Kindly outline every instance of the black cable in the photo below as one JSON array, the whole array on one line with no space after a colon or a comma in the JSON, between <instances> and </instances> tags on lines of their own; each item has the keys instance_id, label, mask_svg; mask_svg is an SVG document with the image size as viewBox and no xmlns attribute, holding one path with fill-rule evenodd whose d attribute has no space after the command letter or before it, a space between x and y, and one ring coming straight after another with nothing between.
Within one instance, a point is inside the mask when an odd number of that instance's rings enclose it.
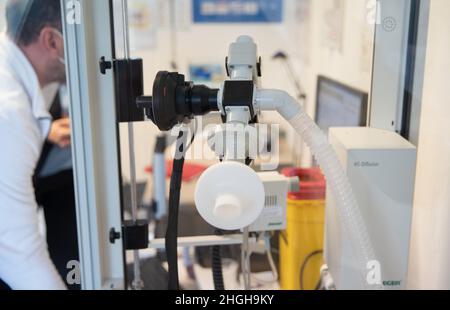
<instances>
[{"instance_id":1,"label":"black cable","mask_svg":"<svg viewBox=\"0 0 450 310\"><path fill-rule=\"evenodd\" d=\"M212 263L212 270L214 286L215 290L219 290L224 291L225 289L223 275L222 263L221 250L221 246L217 245L212 247L212 257L211 255ZM222 233L218 230L217 229L216 234L217 235L222 235Z\"/></svg>"},{"instance_id":2,"label":"black cable","mask_svg":"<svg viewBox=\"0 0 450 310\"><path fill-rule=\"evenodd\" d=\"M320 278L314 290L316 291L321 290L322 284L322 279Z\"/></svg>"},{"instance_id":3,"label":"black cable","mask_svg":"<svg viewBox=\"0 0 450 310\"><path fill-rule=\"evenodd\" d=\"M323 250L318 250L311 253L307 256L306 257L303 262L300 269L300 290L304 290L304 273L307 265L310 259L312 259L314 256L323 254ZM321 284L320 281L316 288L317 291L319 286L319 289Z\"/></svg>"},{"instance_id":4,"label":"black cable","mask_svg":"<svg viewBox=\"0 0 450 310\"><path fill-rule=\"evenodd\" d=\"M178 255L177 251L178 243L178 217L183 170L185 160L187 135L183 130L181 130L177 141L177 146L173 163L173 169L170 184L169 206L168 215L168 222L166 234L165 243L168 266L169 277L168 288L170 290L179 290L178 267Z\"/></svg>"}]
</instances>

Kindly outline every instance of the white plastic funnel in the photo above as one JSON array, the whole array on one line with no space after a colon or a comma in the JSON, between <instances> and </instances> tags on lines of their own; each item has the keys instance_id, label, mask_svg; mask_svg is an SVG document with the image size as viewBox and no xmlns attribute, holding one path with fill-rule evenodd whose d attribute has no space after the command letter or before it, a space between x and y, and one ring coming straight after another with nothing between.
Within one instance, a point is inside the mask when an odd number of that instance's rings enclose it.
<instances>
[{"instance_id":1,"label":"white plastic funnel","mask_svg":"<svg viewBox=\"0 0 450 310\"><path fill-rule=\"evenodd\" d=\"M245 228L255 222L260 215L264 207L265 197L265 192L263 184L261 180L253 170L245 165L234 162L227 162L212 166L202 174L197 184L195 195L196 208L204 220L213 226L223 230L237 230Z\"/></svg>"}]
</instances>

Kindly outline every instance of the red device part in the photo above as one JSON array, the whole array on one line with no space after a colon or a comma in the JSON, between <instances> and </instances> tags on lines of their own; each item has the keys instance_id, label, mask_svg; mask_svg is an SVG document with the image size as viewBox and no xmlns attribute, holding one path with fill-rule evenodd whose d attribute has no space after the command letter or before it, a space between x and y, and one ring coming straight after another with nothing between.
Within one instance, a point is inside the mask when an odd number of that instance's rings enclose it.
<instances>
[{"instance_id":1,"label":"red device part","mask_svg":"<svg viewBox=\"0 0 450 310\"><path fill-rule=\"evenodd\" d=\"M314 168L308 169L304 169L286 168L281 173L287 177L298 177L300 180L300 192L290 192L287 197L292 200L324 200L326 196L326 182L325 178L320 169Z\"/></svg>"},{"instance_id":2,"label":"red device part","mask_svg":"<svg viewBox=\"0 0 450 310\"><path fill-rule=\"evenodd\" d=\"M195 179L201 175L208 167L209 166L199 165L197 164L185 163L183 171L183 175L182 178L183 182L189 182ZM172 174L173 162L174 161L167 161L166 164L166 169L167 173L165 177L170 178ZM148 173L152 173L154 169L150 166L144 170Z\"/></svg>"}]
</instances>

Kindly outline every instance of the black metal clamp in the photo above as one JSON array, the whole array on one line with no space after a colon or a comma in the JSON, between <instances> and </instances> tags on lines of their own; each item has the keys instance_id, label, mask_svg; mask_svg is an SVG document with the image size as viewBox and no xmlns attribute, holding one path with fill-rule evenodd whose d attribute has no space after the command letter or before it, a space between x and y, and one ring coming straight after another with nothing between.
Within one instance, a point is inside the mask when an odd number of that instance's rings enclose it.
<instances>
[{"instance_id":1,"label":"black metal clamp","mask_svg":"<svg viewBox=\"0 0 450 310\"><path fill-rule=\"evenodd\" d=\"M142 96L144 87L143 68L143 63L142 59L115 59L111 61L107 61L103 55L99 61L99 69L101 74L105 75L108 70L114 69L114 74L117 121L120 123L139 122L145 120L144 109L140 108L136 103L136 99L141 96Z\"/></svg>"},{"instance_id":2,"label":"black metal clamp","mask_svg":"<svg viewBox=\"0 0 450 310\"><path fill-rule=\"evenodd\" d=\"M145 220L139 220L137 221L125 221L122 226L122 232L116 232L115 228L111 228L109 235L110 242L113 244L119 239L123 238L125 250L136 250L147 249L149 241L148 237L149 231L148 227L149 223Z\"/></svg>"},{"instance_id":3,"label":"black metal clamp","mask_svg":"<svg viewBox=\"0 0 450 310\"><path fill-rule=\"evenodd\" d=\"M138 220L136 221L124 221L122 228L122 232L124 240L124 246L126 250L139 250L148 248L149 240L149 230L148 225L149 225L148 221L144 220Z\"/></svg>"}]
</instances>

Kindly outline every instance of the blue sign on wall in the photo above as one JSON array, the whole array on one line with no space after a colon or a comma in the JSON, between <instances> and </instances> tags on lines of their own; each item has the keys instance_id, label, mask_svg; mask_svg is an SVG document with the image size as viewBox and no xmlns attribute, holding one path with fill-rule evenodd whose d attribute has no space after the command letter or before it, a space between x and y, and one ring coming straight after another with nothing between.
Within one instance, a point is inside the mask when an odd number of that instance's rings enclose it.
<instances>
[{"instance_id":1,"label":"blue sign on wall","mask_svg":"<svg viewBox=\"0 0 450 310\"><path fill-rule=\"evenodd\" d=\"M194 23L277 23L282 22L283 10L283 0L193 0L193 15Z\"/></svg>"}]
</instances>

